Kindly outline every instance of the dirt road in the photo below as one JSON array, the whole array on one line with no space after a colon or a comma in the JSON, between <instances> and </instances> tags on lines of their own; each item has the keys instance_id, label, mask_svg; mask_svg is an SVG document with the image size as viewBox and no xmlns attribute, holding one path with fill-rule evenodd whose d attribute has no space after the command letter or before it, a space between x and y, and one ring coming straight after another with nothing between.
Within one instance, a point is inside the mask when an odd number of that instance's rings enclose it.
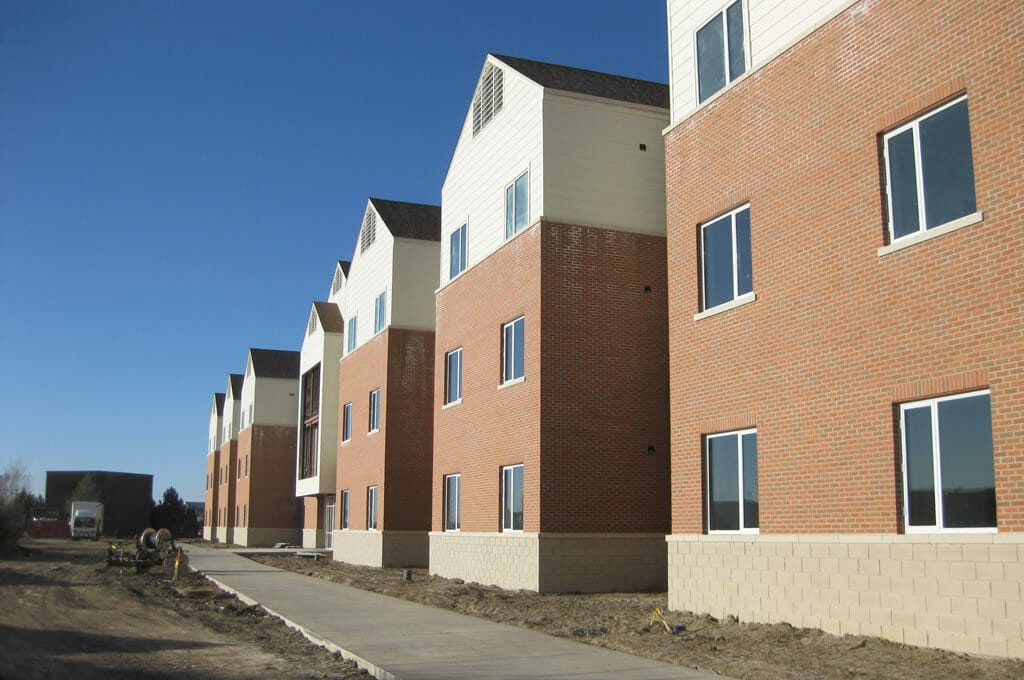
<instances>
[{"instance_id":1,"label":"dirt road","mask_svg":"<svg viewBox=\"0 0 1024 680\"><path fill-rule=\"evenodd\" d=\"M4 680L39 680L57 678L80 680L122 679L169 680L204 678L230 680L254 678L340 678L344 680L367 677L353 665L314 645L272 617L211 589L201 577L191 574L180 577L177 592L156 569L147 575L105 566L105 542L74 542L64 539L42 539L22 543L33 551L27 558L0 560L0 677Z\"/></svg>"}]
</instances>

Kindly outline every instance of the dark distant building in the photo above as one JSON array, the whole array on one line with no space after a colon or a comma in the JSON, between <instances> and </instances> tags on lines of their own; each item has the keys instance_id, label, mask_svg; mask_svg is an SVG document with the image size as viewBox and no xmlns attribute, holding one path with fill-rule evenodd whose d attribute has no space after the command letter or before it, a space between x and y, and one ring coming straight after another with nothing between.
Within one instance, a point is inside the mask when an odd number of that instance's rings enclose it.
<instances>
[{"instance_id":1,"label":"dark distant building","mask_svg":"<svg viewBox=\"0 0 1024 680\"><path fill-rule=\"evenodd\" d=\"M46 483L46 506L65 512L70 495L85 475L92 475L101 496L100 500L104 505L104 533L113 536L129 536L137 534L149 526L152 507L153 475L145 474L99 471L48 471Z\"/></svg>"}]
</instances>

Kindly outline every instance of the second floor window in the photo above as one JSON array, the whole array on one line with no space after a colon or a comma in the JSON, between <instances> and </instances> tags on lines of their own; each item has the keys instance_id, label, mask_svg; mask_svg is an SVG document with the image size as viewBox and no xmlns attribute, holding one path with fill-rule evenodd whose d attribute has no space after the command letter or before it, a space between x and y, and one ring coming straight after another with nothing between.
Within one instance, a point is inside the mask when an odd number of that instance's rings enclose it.
<instances>
[{"instance_id":1,"label":"second floor window","mask_svg":"<svg viewBox=\"0 0 1024 680\"><path fill-rule=\"evenodd\" d=\"M744 28L742 2L737 0L699 29L696 34L696 50L698 77L698 101L703 102L744 73L746 69L744 42Z\"/></svg>"},{"instance_id":2,"label":"second floor window","mask_svg":"<svg viewBox=\"0 0 1024 680\"><path fill-rule=\"evenodd\" d=\"M352 402L344 404L342 418L342 441L346 442L351 440L352 428Z\"/></svg>"},{"instance_id":3,"label":"second floor window","mask_svg":"<svg viewBox=\"0 0 1024 680\"><path fill-rule=\"evenodd\" d=\"M369 400L369 433L377 432L380 428L380 412L381 390L378 388L370 393Z\"/></svg>"},{"instance_id":4,"label":"second floor window","mask_svg":"<svg viewBox=\"0 0 1024 680\"><path fill-rule=\"evenodd\" d=\"M467 225L463 225L451 233L450 240L450 269L449 275L452 280L467 268L466 236L467 232Z\"/></svg>"},{"instance_id":5,"label":"second floor window","mask_svg":"<svg viewBox=\"0 0 1024 680\"><path fill-rule=\"evenodd\" d=\"M524 341L525 317L521 317L503 326L502 341L502 383L509 383L523 379L525 370L524 355Z\"/></svg>"},{"instance_id":6,"label":"second floor window","mask_svg":"<svg viewBox=\"0 0 1024 680\"><path fill-rule=\"evenodd\" d=\"M451 404L461 401L462 393L462 347L446 354L445 369L445 404Z\"/></svg>"},{"instance_id":7,"label":"second floor window","mask_svg":"<svg viewBox=\"0 0 1024 680\"><path fill-rule=\"evenodd\" d=\"M381 292L376 299L375 304L374 334L378 333L383 330L386 324L386 292Z\"/></svg>"},{"instance_id":8,"label":"second floor window","mask_svg":"<svg viewBox=\"0 0 1024 680\"><path fill-rule=\"evenodd\" d=\"M750 223L749 204L701 226L703 290L703 309L710 309L753 292L752 280Z\"/></svg>"},{"instance_id":9,"label":"second floor window","mask_svg":"<svg viewBox=\"0 0 1024 680\"><path fill-rule=\"evenodd\" d=\"M510 238L526 227L529 219L529 172L525 172L506 188L505 207L505 239Z\"/></svg>"},{"instance_id":10,"label":"second floor window","mask_svg":"<svg viewBox=\"0 0 1024 680\"><path fill-rule=\"evenodd\" d=\"M348 320L347 329L347 352L352 352L356 348L357 328L357 316L354 316Z\"/></svg>"}]
</instances>

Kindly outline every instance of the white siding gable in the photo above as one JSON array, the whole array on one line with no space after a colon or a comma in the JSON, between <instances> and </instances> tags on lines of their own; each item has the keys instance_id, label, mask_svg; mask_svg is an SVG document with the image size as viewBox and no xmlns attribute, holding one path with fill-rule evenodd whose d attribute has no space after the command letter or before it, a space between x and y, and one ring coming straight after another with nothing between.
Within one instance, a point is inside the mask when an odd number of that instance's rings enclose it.
<instances>
[{"instance_id":1,"label":"white siding gable","mask_svg":"<svg viewBox=\"0 0 1024 680\"><path fill-rule=\"evenodd\" d=\"M329 302L340 305L343 303L345 291L346 277L340 263L336 265L327 300Z\"/></svg>"},{"instance_id":2,"label":"white siding gable","mask_svg":"<svg viewBox=\"0 0 1024 680\"><path fill-rule=\"evenodd\" d=\"M377 224L374 242L363 252L358 241L355 247L346 284L342 314L346 324L346 335L349 319L357 317L356 349L374 335L374 315L376 298L382 292L387 292L386 314L391 307L394 240L378 213L376 217ZM372 203L368 202L368 208L373 210ZM349 340L345 337L346 351Z\"/></svg>"},{"instance_id":3,"label":"white siding gable","mask_svg":"<svg viewBox=\"0 0 1024 680\"><path fill-rule=\"evenodd\" d=\"M743 0L745 27L745 51L748 73L764 65L814 30L854 3L855 0L820 0L814 3L803 0ZM696 32L716 14L732 4L731 0L668 0L669 60L669 73L671 89L672 125L684 119L697 108L697 70L694 58Z\"/></svg>"},{"instance_id":4,"label":"white siding gable","mask_svg":"<svg viewBox=\"0 0 1024 680\"><path fill-rule=\"evenodd\" d=\"M471 267L499 248L505 241L505 188L525 171L530 171L530 205L528 224L535 223L543 213L544 168L542 162L543 88L489 54L486 61L503 70L503 109L474 136L472 126L472 97L442 190L442 220L440 252L440 282L445 285L449 279L450 234L464 224L467 224L467 267Z\"/></svg>"},{"instance_id":5,"label":"white siding gable","mask_svg":"<svg viewBox=\"0 0 1024 680\"><path fill-rule=\"evenodd\" d=\"M222 433L221 444L237 438L238 430L238 424L240 420L241 398L240 394L238 399L233 398L230 375L225 392L225 400L222 423Z\"/></svg>"},{"instance_id":6,"label":"white siding gable","mask_svg":"<svg viewBox=\"0 0 1024 680\"><path fill-rule=\"evenodd\" d=\"M222 417L217 410L216 396L213 397L209 425L209 434L208 439L209 453L218 449L222 443Z\"/></svg>"}]
</instances>

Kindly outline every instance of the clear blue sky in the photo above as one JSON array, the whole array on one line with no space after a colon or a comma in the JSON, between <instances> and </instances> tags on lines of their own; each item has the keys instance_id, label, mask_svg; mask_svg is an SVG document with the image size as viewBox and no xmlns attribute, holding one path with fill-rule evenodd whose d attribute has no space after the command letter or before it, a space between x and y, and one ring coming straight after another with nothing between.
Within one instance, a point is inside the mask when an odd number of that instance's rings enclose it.
<instances>
[{"instance_id":1,"label":"clear blue sky","mask_svg":"<svg viewBox=\"0 0 1024 680\"><path fill-rule=\"evenodd\" d=\"M41 0L0 0L0 468L19 458L25 462L37 492L43 492L46 470L97 469L155 474L154 497L173 484L187 500L203 500L209 407L213 392L223 390L228 372L242 372L247 347L299 349L310 301L327 297L335 260L350 258L367 196L438 204L444 173L487 51L666 82L667 56L664 0L521 0L517 2L49 2Z\"/></svg>"}]
</instances>

